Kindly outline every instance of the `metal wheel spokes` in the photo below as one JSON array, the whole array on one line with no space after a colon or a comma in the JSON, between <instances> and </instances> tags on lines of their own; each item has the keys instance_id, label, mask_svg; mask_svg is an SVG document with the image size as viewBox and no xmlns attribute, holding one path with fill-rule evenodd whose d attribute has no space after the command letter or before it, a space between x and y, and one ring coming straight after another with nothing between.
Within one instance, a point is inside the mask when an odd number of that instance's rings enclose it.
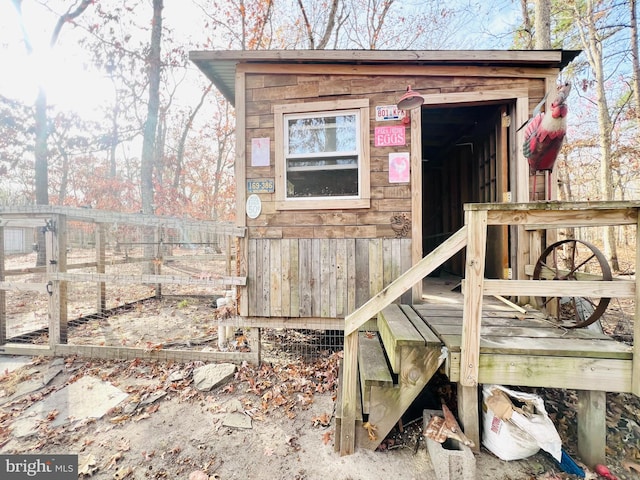
<instances>
[{"instance_id":1,"label":"metal wheel spokes","mask_svg":"<svg viewBox=\"0 0 640 480\"><path fill-rule=\"evenodd\" d=\"M600 250L589 242L578 240L564 240L555 243L546 248L536 263L532 278L536 280L569 281L592 280L601 280L608 281L612 279L611 269L606 259ZM541 297L536 299L539 307L543 308L550 316L555 317L559 324L566 328L578 328L587 326L593 323L603 315L611 299L609 298L577 297Z\"/></svg>"}]
</instances>

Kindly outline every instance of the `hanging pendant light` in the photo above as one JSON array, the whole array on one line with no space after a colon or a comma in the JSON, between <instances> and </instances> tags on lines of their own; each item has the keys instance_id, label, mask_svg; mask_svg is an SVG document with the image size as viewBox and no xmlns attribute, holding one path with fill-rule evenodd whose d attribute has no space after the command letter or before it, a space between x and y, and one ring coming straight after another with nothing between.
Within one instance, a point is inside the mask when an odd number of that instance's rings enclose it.
<instances>
[{"instance_id":1,"label":"hanging pendant light","mask_svg":"<svg viewBox=\"0 0 640 480\"><path fill-rule=\"evenodd\" d=\"M424 102L424 98L416 91L412 90L410 86L407 86L406 92L400 99L397 104L398 109L406 110L411 110L415 108L420 107Z\"/></svg>"}]
</instances>

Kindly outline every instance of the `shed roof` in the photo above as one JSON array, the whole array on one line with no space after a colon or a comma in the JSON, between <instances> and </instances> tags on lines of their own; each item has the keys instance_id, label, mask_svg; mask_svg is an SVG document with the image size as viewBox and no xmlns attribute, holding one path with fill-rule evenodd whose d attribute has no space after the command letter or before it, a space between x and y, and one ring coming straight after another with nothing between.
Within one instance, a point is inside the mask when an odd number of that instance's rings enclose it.
<instances>
[{"instance_id":1,"label":"shed roof","mask_svg":"<svg viewBox=\"0 0 640 480\"><path fill-rule=\"evenodd\" d=\"M555 68L562 69L572 61L580 52L579 50L430 50L426 51L354 50L214 50L212 51L191 51L189 57L232 104L235 104L235 72L237 63L277 63L367 65L400 65L498 66Z\"/></svg>"}]
</instances>

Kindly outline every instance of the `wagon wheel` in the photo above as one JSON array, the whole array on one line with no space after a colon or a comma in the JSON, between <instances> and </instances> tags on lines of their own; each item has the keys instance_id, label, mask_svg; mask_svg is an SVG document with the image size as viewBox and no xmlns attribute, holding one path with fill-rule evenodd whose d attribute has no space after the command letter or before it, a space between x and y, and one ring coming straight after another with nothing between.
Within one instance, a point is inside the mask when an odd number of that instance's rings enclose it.
<instances>
[{"instance_id":1,"label":"wagon wheel","mask_svg":"<svg viewBox=\"0 0 640 480\"><path fill-rule=\"evenodd\" d=\"M537 280L568 280L575 281L600 279L606 281L612 280L611 270L605 257L597 247L585 241L571 239L557 242L547 247L538 260L535 266L532 279ZM610 298L576 297L542 297L537 299L539 307L544 307L563 326L567 328L578 328L587 326L593 323L602 316L610 302Z\"/></svg>"}]
</instances>

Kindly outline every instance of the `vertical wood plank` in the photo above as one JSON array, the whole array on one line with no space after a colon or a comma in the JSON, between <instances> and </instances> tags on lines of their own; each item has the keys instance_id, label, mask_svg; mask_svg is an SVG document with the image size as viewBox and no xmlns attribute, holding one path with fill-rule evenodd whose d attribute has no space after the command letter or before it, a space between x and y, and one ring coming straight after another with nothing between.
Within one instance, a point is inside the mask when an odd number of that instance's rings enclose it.
<instances>
[{"instance_id":1,"label":"vertical wood plank","mask_svg":"<svg viewBox=\"0 0 640 480\"><path fill-rule=\"evenodd\" d=\"M632 376L632 391L635 395L640 396L640 306L640 275L637 274L640 272L640 209L636 209L637 220L636 229L636 262L635 271L636 273L635 298L634 331L633 359Z\"/></svg>"},{"instance_id":2,"label":"vertical wood plank","mask_svg":"<svg viewBox=\"0 0 640 480\"><path fill-rule=\"evenodd\" d=\"M355 282L356 303L355 308L359 307L369 300L369 254L368 239L355 239Z\"/></svg>"},{"instance_id":3,"label":"vertical wood plank","mask_svg":"<svg viewBox=\"0 0 640 480\"><path fill-rule=\"evenodd\" d=\"M252 259L248 266L247 287L245 290L247 291L247 311L249 316L257 316L257 305L258 297L257 293L258 275L258 267L260 264L257 254L257 239L247 240L248 246L247 251L248 257Z\"/></svg>"},{"instance_id":4,"label":"vertical wood plank","mask_svg":"<svg viewBox=\"0 0 640 480\"><path fill-rule=\"evenodd\" d=\"M346 307L347 303L347 271L348 267L347 262L347 253L346 240L343 238L336 240L336 308L335 317L344 317L347 313Z\"/></svg>"},{"instance_id":5,"label":"vertical wood plank","mask_svg":"<svg viewBox=\"0 0 640 480\"><path fill-rule=\"evenodd\" d=\"M271 316L282 316L282 287L281 283L282 279L282 265L281 240L277 239L270 239L267 241L269 245L269 273L270 271L269 300L270 306L269 310Z\"/></svg>"},{"instance_id":6,"label":"vertical wood plank","mask_svg":"<svg viewBox=\"0 0 640 480\"><path fill-rule=\"evenodd\" d=\"M421 260L423 255L422 246L422 233L423 211L422 212L423 199L422 195L423 189L422 184L423 180L422 169L422 151L421 132L422 132L421 119L422 115L420 107L411 111L411 132L410 136L411 144L410 148L411 168L411 218L412 222L411 237L411 266L416 264ZM412 291L409 296L417 302L422 298L422 282L418 282L412 287Z\"/></svg>"},{"instance_id":7,"label":"vertical wood plank","mask_svg":"<svg viewBox=\"0 0 640 480\"><path fill-rule=\"evenodd\" d=\"M232 265L232 239L230 235L225 235L224 240L225 238L225 269L226 275L233 276Z\"/></svg>"},{"instance_id":8,"label":"vertical wood plank","mask_svg":"<svg viewBox=\"0 0 640 480\"><path fill-rule=\"evenodd\" d=\"M281 249L281 291L282 295L281 304L281 315L289 317L292 316L291 309L291 247L292 239L280 239Z\"/></svg>"},{"instance_id":9,"label":"vertical wood plank","mask_svg":"<svg viewBox=\"0 0 640 480\"><path fill-rule=\"evenodd\" d=\"M246 85L245 72L236 72L235 83L235 121L236 125L235 136L236 141L235 150L234 174L237 186L236 193L236 224L239 226L247 226L246 211L246 154Z\"/></svg>"},{"instance_id":10,"label":"vertical wood plank","mask_svg":"<svg viewBox=\"0 0 640 480\"><path fill-rule=\"evenodd\" d=\"M370 239L369 242L369 298L374 296L383 289L383 272L382 244L381 239L378 238L374 239Z\"/></svg>"},{"instance_id":11,"label":"vertical wood plank","mask_svg":"<svg viewBox=\"0 0 640 480\"><path fill-rule=\"evenodd\" d=\"M602 391L590 391L578 390L577 431L578 429L578 453L583 462L591 469L597 464L606 464L605 452L606 444L606 392Z\"/></svg>"},{"instance_id":12,"label":"vertical wood plank","mask_svg":"<svg viewBox=\"0 0 640 480\"><path fill-rule=\"evenodd\" d=\"M524 137L525 129L521 129L516 135L515 157L511 164L515 171L514 176L515 181L511 188L515 190L511 195L516 203L530 202L529 181L529 169L527 160L523 153ZM516 100L515 121L516 128L529 120L529 97L521 97Z\"/></svg>"},{"instance_id":13,"label":"vertical wood plank","mask_svg":"<svg viewBox=\"0 0 640 480\"><path fill-rule=\"evenodd\" d=\"M261 249L262 267L263 271L262 276L262 282L260 294L262 298L261 305L262 303L261 316L269 316L270 308L270 267L271 269L270 260L270 239L261 239Z\"/></svg>"},{"instance_id":14,"label":"vertical wood plank","mask_svg":"<svg viewBox=\"0 0 640 480\"><path fill-rule=\"evenodd\" d=\"M472 451L480 452L480 414L478 394L478 386L468 387L457 383L458 405L458 416L464 433L475 445Z\"/></svg>"},{"instance_id":15,"label":"vertical wood plank","mask_svg":"<svg viewBox=\"0 0 640 480\"><path fill-rule=\"evenodd\" d=\"M102 223L98 223L95 227L96 267L96 271L99 275L105 273L106 224ZM96 305L97 313L100 315L104 313L106 309L106 282L102 281L103 282L97 282L97 288Z\"/></svg>"},{"instance_id":16,"label":"vertical wood plank","mask_svg":"<svg viewBox=\"0 0 640 480\"><path fill-rule=\"evenodd\" d=\"M347 259L346 263L347 267L347 300L345 316L355 311L357 299L356 289L356 240L351 238L345 240L346 252Z\"/></svg>"},{"instance_id":17,"label":"vertical wood plank","mask_svg":"<svg viewBox=\"0 0 640 480\"><path fill-rule=\"evenodd\" d=\"M311 297L312 281L312 266L311 262L312 254L312 243L311 239L299 239L299 277L300 281L298 286L299 290L300 308L299 307L300 315L303 317L312 315L312 301Z\"/></svg>"},{"instance_id":18,"label":"vertical wood plank","mask_svg":"<svg viewBox=\"0 0 640 480\"><path fill-rule=\"evenodd\" d=\"M67 259L66 255L67 243L67 219L66 215L56 215L52 217L51 228L45 233L46 245L47 273L51 274L67 272ZM54 280L52 283L52 293L49 300L49 310L51 314L49 324L49 339L50 347L54 348L56 344L62 344L67 343L67 281Z\"/></svg>"},{"instance_id":19,"label":"vertical wood plank","mask_svg":"<svg viewBox=\"0 0 640 480\"><path fill-rule=\"evenodd\" d=\"M408 239L401 239L401 243L400 254L401 254L400 261L401 274L405 272L410 269L413 265L411 255L411 246L412 240ZM415 283L413 288L408 290L401 296L401 302L405 304L412 304L413 300L412 296L416 285L422 283L422 278L420 281Z\"/></svg>"},{"instance_id":20,"label":"vertical wood plank","mask_svg":"<svg viewBox=\"0 0 640 480\"><path fill-rule=\"evenodd\" d=\"M163 245L161 239L163 238L162 233L162 228L163 227L159 226L153 230L154 242L157 246L155 253L155 258L152 265L153 274L158 275L162 275L162 271ZM158 282L155 286L155 298L160 299L162 295L162 284Z\"/></svg>"},{"instance_id":21,"label":"vertical wood plank","mask_svg":"<svg viewBox=\"0 0 640 480\"><path fill-rule=\"evenodd\" d=\"M263 248L262 248L264 240L262 239L255 239L256 250L254 260L256 264L256 274L255 279L256 287L256 294L254 298L255 308L255 316L264 316L264 299L262 294L264 269Z\"/></svg>"},{"instance_id":22,"label":"vertical wood plank","mask_svg":"<svg viewBox=\"0 0 640 480\"><path fill-rule=\"evenodd\" d=\"M355 427L358 396L357 395L357 387L358 383L357 372L358 344L358 332L357 330L344 337L344 344L343 373L341 407L342 407L341 418L340 441L340 455L349 455L355 452Z\"/></svg>"},{"instance_id":23,"label":"vertical wood plank","mask_svg":"<svg viewBox=\"0 0 640 480\"><path fill-rule=\"evenodd\" d=\"M382 260L383 264L382 269L382 274L383 288L390 284L393 280L393 275L392 270L393 266L392 249L392 243L394 239L386 238L382 240Z\"/></svg>"},{"instance_id":24,"label":"vertical wood plank","mask_svg":"<svg viewBox=\"0 0 640 480\"><path fill-rule=\"evenodd\" d=\"M319 260L320 264L319 274L320 290L320 317L329 317L331 309L330 303L332 301L330 293L331 271L330 246L329 244L330 240L326 238L319 239L320 256Z\"/></svg>"},{"instance_id":25,"label":"vertical wood plank","mask_svg":"<svg viewBox=\"0 0 640 480\"><path fill-rule=\"evenodd\" d=\"M329 309L328 316L332 318L337 318L337 243L337 239L330 239L329 243Z\"/></svg>"},{"instance_id":26,"label":"vertical wood plank","mask_svg":"<svg viewBox=\"0 0 640 480\"><path fill-rule=\"evenodd\" d=\"M311 316L320 316L321 312L321 281L320 266L321 250L320 239L312 239L311 242L312 249L311 262L311 275L310 279L311 285Z\"/></svg>"},{"instance_id":27,"label":"vertical wood plank","mask_svg":"<svg viewBox=\"0 0 640 480\"><path fill-rule=\"evenodd\" d=\"M291 294L290 301L290 306L291 316L298 317L302 315L300 309L300 289L299 262L299 240L295 239L290 239L290 273L291 277L290 284L290 290Z\"/></svg>"},{"instance_id":28,"label":"vertical wood plank","mask_svg":"<svg viewBox=\"0 0 640 480\"><path fill-rule=\"evenodd\" d=\"M7 339L7 328L6 305L6 290L0 290L0 345L5 344ZM5 260L4 237L4 226L0 226L0 282L5 281Z\"/></svg>"},{"instance_id":29,"label":"vertical wood plank","mask_svg":"<svg viewBox=\"0 0 640 480\"><path fill-rule=\"evenodd\" d=\"M478 381L480 334L486 246L487 230L487 210L483 211L469 211L465 212L466 221L468 232L465 277L465 290L463 312L463 325L461 343L461 372L460 383L466 387L476 386Z\"/></svg>"},{"instance_id":30,"label":"vertical wood plank","mask_svg":"<svg viewBox=\"0 0 640 480\"><path fill-rule=\"evenodd\" d=\"M249 285L251 285L250 280L249 268L255 265L255 255L249 258L253 258L250 266L247 261L249 238L245 234L245 237L235 239L236 251L236 274L239 276L247 275L247 285L243 288L240 287L239 304L239 314L242 316L249 316ZM255 278L252 283L255 287Z\"/></svg>"}]
</instances>

